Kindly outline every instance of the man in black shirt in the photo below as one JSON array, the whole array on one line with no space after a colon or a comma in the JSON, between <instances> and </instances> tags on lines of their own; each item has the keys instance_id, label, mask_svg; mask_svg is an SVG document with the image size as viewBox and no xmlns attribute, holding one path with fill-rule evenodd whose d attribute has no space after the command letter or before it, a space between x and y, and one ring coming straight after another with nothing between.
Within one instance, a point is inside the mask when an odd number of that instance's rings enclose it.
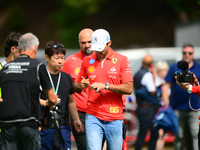
<instances>
[{"instance_id":1,"label":"man in black shirt","mask_svg":"<svg viewBox=\"0 0 200 150\"><path fill-rule=\"evenodd\" d=\"M0 126L2 130L3 141L1 149L5 150L9 150L13 149L18 150L32 150L30 149L39 150L40 148L40 137L38 129L41 117L40 105L39 101L40 85L46 90L48 97L50 106L53 106L57 100L57 96L54 94L45 65L36 60L35 59L39 42L37 37L31 33L28 33L21 36L19 40L19 48L20 56L15 60L8 63L4 66L0 73L0 83L2 90L2 101L0 104Z\"/></svg>"},{"instance_id":2,"label":"man in black shirt","mask_svg":"<svg viewBox=\"0 0 200 150\"><path fill-rule=\"evenodd\" d=\"M73 98L73 94L74 92L72 83L72 79L70 75L59 70L63 67L64 62L64 58L66 51L63 45L57 42L51 41L49 42L48 42L45 48L45 56L47 63L47 70L54 92L58 97L60 99L60 103L56 104L53 113L55 117L55 112L58 117L59 126L56 124L55 126L55 120L50 124L50 128L46 130L42 129L40 133L41 137L41 140L42 150L51 149L61 149L61 148L66 150L71 149L71 130L69 122L69 113L70 115L74 121L74 125L77 131L83 131L83 126L79 118L76 105ZM48 108L43 108L43 110L48 110L44 112L46 117L47 116L51 115ZM47 99L46 94L42 92L41 97L41 99Z\"/></svg>"}]
</instances>

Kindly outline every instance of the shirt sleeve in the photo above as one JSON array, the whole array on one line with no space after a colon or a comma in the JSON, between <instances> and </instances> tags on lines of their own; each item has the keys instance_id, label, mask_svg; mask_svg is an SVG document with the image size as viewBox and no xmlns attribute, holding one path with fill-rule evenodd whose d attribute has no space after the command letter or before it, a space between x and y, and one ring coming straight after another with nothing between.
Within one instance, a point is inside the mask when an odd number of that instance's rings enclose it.
<instances>
[{"instance_id":1,"label":"shirt sleeve","mask_svg":"<svg viewBox=\"0 0 200 150\"><path fill-rule=\"evenodd\" d=\"M141 81L141 84L145 86L146 86L146 87L148 91L149 92L153 92L155 90L155 86L152 73L148 72L143 76L143 77Z\"/></svg>"},{"instance_id":2,"label":"shirt sleeve","mask_svg":"<svg viewBox=\"0 0 200 150\"><path fill-rule=\"evenodd\" d=\"M46 66L43 64L41 65L40 65L39 69L39 73L40 83L42 87L43 90L47 89L51 89L53 87L51 85L49 76L47 72Z\"/></svg>"},{"instance_id":3,"label":"shirt sleeve","mask_svg":"<svg viewBox=\"0 0 200 150\"><path fill-rule=\"evenodd\" d=\"M124 57L124 58L121 65L121 79L122 83L127 83L125 82L133 81L133 77L131 71L130 63L127 57Z\"/></svg>"},{"instance_id":4,"label":"shirt sleeve","mask_svg":"<svg viewBox=\"0 0 200 150\"><path fill-rule=\"evenodd\" d=\"M72 77L68 74L67 74L70 86L69 94L74 94L73 84L72 79Z\"/></svg>"},{"instance_id":5,"label":"shirt sleeve","mask_svg":"<svg viewBox=\"0 0 200 150\"><path fill-rule=\"evenodd\" d=\"M192 93L194 93L200 96L200 86L193 86L192 89Z\"/></svg>"}]
</instances>

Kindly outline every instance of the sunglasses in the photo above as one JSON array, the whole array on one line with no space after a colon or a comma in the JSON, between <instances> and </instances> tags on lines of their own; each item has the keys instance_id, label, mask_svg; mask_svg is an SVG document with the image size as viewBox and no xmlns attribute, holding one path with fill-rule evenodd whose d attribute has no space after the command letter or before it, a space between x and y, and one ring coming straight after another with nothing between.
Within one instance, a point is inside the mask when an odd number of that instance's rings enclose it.
<instances>
[{"instance_id":1,"label":"sunglasses","mask_svg":"<svg viewBox=\"0 0 200 150\"><path fill-rule=\"evenodd\" d=\"M185 55L187 54L191 55L194 53L192 52L182 52L184 56Z\"/></svg>"},{"instance_id":2,"label":"sunglasses","mask_svg":"<svg viewBox=\"0 0 200 150\"><path fill-rule=\"evenodd\" d=\"M51 50L52 48L56 48L60 47L64 48L64 45L62 44L55 44L51 46Z\"/></svg>"}]
</instances>

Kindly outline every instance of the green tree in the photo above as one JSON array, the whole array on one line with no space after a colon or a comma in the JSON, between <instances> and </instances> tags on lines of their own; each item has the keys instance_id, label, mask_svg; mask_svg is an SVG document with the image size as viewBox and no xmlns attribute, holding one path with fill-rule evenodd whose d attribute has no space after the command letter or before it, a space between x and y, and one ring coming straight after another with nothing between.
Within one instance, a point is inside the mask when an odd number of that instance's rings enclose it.
<instances>
[{"instance_id":1,"label":"green tree","mask_svg":"<svg viewBox=\"0 0 200 150\"><path fill-rule=\"evenodd\" d=\"M62 42L66 44L68 48L78 48L77 41L78 34L81 29L82 28L86 28L81 26L81 23L84 18L98 12L100 6L106 2L106 0L59 0L58 7L57 5L57 10L51 13L51 19L55 21L57 23L58 27L58 31L57 33L60 38L61 36Z\"/></svg>"},{"instance_id":2,"label":"green tree","mask_svg":"<svg viewBox=\"0 0 200 150\"><path fill-rule=\"evenodd\" d=\"M165 0L168 2L176 8L177 10L186 12L189 16L193 18L198 17L200 16L200 0Z\"/></svg>"}]
</instances>

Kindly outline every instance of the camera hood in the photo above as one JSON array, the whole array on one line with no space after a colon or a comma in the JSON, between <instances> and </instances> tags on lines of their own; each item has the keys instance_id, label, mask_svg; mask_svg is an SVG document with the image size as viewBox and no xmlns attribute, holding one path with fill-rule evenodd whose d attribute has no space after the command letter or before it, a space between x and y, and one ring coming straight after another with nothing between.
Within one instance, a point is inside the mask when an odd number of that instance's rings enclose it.
<instances>
[{"instance_id":1,"label":"camera hood","mask_svg":"<svg viewBox=\"0 0 200 150\"><path fill-rule=\"evenodd\" d=\"M179 61L177 64L178 69L185 71L189 68L188 63L185 61Z\"/></svg>"}]
</instances>

